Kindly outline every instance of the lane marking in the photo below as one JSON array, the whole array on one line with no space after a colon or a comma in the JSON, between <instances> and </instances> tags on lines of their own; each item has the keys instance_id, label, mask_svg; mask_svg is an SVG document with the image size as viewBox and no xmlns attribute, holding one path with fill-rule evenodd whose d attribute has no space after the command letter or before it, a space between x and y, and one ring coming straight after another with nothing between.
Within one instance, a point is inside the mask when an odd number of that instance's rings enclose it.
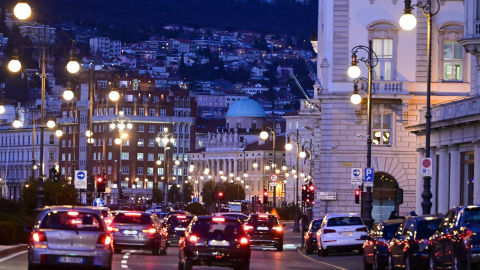
<instances>
[{"instance_id":1,"label":"lane marking","mask_svg":"<svg viewBox=\"0 0 480 270\"><path fill-rule=\"evenodd\" d=\"M130 257L130 253L126 252L128 253L125 253L121 261L121 268L126 269L128 269L128 264L127 266L128 260L129 255Z\"/></svg>"},{"instance_id":2,"label":"lane marking","mask_svg":"<svg viewBox=\"0 0 480 270\"><path fill-rule=\"evenodd\" d=\"M25 250L20 252L19 252L0 259L0 262L2 262L10 259L17 256L27 252L27 250Z\"/></svg>"},{"instance_id":3,"label":"lane marking","mask_svg":"<svg viewBox=\"0 0 480 270\"><path fill-rule=\"evenodd\" d=\"M301 252L301 249L297 249L297 252L304 257L314 262L318 262L328 266L333 267L337 269L344 270L349 270L338 266L327 263L322 261L316 260L306 255Z\"/></svg>"}]
</instances>

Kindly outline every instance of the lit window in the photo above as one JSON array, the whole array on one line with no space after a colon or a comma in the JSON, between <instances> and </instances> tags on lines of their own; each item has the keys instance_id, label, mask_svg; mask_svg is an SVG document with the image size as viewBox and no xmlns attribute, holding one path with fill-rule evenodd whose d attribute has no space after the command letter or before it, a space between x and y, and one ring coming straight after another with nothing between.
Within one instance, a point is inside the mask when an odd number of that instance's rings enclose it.
<instances>
[{"instance_id":1,"label":"lit window","mask_svg":"<svg viewBox=\"0 0 480 270\"><path fill-rule=\"evenodd\" d=\"M447 81L461 81L462 79L463 50L462 46L458 42L450 40L444 40L443 45L443 79Z\"/></svg>"},{"instance_id":2,"label":"lit window","mask_svg":"<svg viewBox=\"0 0 480 270\"><path fill-rule=\"evenodd\" d=\"M142 153L137 153L137 160L142 161L144 160L144 154Z\"/></svg>"},{"instance_id":3,"label":"lit window","mask_svg":"<svg viewBox=\"0 0 480 270\"><path fill-rule=\"evenodd\" d=\"M392 115L391 113L389 114L373 114L372 133L372 143L375 145L391 145L392 137L391 139L392 129Z\"/></svg>"},{"instance_id":4,"label":"lit window","mask_svg":"<svg viewBox=\"0 0 480 270\"><path fill-rule=\"evenodd\" d=\"M378 63L374 69L374 80L392 80L393 53L393 39L373 39L372 43L373 49L378 59Z\"/></svg>"}]
</instances>

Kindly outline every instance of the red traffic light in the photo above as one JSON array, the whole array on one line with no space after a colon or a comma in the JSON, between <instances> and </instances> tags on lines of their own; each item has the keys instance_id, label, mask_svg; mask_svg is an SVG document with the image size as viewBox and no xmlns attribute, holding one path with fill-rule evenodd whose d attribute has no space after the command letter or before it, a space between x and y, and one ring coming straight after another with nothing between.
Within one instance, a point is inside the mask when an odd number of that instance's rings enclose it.
<instances>
[{"instance_id":1,"label":"red traffic light","mask_svg":"<svg viewBox=\"0 0 480 270\"><path fill-rule=\"evenodd\" d=\"M355 190L355 196L359 196L360 194L360 190L356 189L358 190Z\"/></svg>"},{"instance_id":2,"label":"red traffic light","mask_svg":"<svg viewBox=\"0 0 480 270\"><path fill-rule=\"evenodd\" d=\"M302 190L305 191L307 190L307 185L302 185Z\"/></svg>"},{"instance_id":3,"label":"red traffic light","mask_svg":"<svg viewBox=\"0 0 480 270\"><path fill-rule=\"evenodd\" d=\"M223 197L224 196L223 192L218 192L218 196L221 197Z\"/></svg>"},{"instance_id":4,"label":"red traffic light","mask_svg":"<svg viewBox=\"0 0 480 270\"><path fill-rule=\"evenodd\" d=\"M315 190L315 186L313 185L309 185L309 187L308 187L310 192L313 192Z\"/></svg>"},{"instance_id":5,"label":"red traffic light","mask_svg":"<svg viewBox=\"0 0 480 270\"><path fill-rule=\"evenodd\" d=\"M103 178L101 177L97 177L97 182L101 183L102 181L103 183Z\"/></svg>"},{"instance_id":6,"label":"red traffic light","mask_svg":"<svg viewBox=\"0 0 480 270\"><path fill-rule=\"evenodd\" d=\"M264 197L268 197L268 191L264 191L263 195Z\"/></svg>"}]
</instances>

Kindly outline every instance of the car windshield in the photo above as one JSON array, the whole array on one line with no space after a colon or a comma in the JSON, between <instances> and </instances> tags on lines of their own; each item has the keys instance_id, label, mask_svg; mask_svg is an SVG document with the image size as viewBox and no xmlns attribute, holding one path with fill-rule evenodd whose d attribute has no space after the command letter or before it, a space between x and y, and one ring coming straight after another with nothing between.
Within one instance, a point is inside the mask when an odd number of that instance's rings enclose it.
<instances>
[{"instance_id":1,"label":"car windshield","mask_svg":"<svg viewBox=\"0 0 480 270\"><path fill-rule=\"evenodd\" d=\"M122 223L129 224L151 224L151 220L149 216L140 214L141 213L119 213L114 217L113 222L118 224Z\"/></svg>"},{"instance_id":2,"label":"car windshield","mask_svg":"<svg viewBox=\"0 0 480 270\"><path fill-rule=\"evenodd\" d=\"M278 224L278 221L276 217L272 216L251 216L248 221L248 224L253 225L262 225L273 226Z\"/></svg>"},{"instance_id":3,"label":"car windshield","mask_svg":"<svg viewBox=\"0 0 480 270\"><path fill-rule=\"evenodd\" d=\"M212 220L198 220L192 227L192 232L200 237L223 236L236 236L243 233L243 228L241 223L233 221L228 221L228 220L216 222Z\"/></svg>"},{"instance_id":4,"label":"car windshield","mask_svg":"<svg viewBox=\"0 0 480 270\"><path fill-rule=\"evenodd\" d=\"M400 225L400 223L396 224L389 224L384 226L383 229L383 238L385 238L389 239L393 238L397 230Z\"/></svg>"},{"instance_id":5,"label":"car windshield","mask_svg":"<svg viewBox=\"0 0 480 270\"><path fill-rule=\"evenodd\" d=\"M88 231L103 231L103 226L100 220L99 216L89 213L84 213L71 210L67 212L51 212L46 215L42 221L40 227L42 229L54 229L65 230Z\"/></svg>"},{"instance_id":6,"label":"car windshield","mask_svg":"<svg viewBox=\"0 0 480 270\"><path fill-rule=\"evenodd\" d=\"M333 218L330 218L327 223L327 226L346 226L359 225L363 225L363 224L362 220L358 217L337 217Z\"/></svg>"},{"instance_id":7,"label":"car windshield","mask_svg":"<svg viewBox=\"0 0 480 270\"><path fill-rule=\"evenodd\" d=\"M321 226L322 220L316 220L318 221L313 221L312 223L311 230L314 231L318 230Z\"/></svg>"},{"instance_id":8,"label":"car windshield","mask_svg":"<svg viewBox=\"0 0 480 270\"><path fill-rule=\"evenodd\" d=\"M172 216L168 218L167 224L172 225L188 225L193 218L192 216L185 216L179 215L177 216Z\"/></svg>"},{"instance_id":9,"label":"car windshield","mask_svg":"<svg viewBox=\"0 0 480 270\"><path fill-rule=\"evenodd\" d=\"M478 208L469 208L465 209L464 214L464 222L467 223L476 222L480 222L480 207Z\"/></svg>"},{"instance_id":10,"label":"car windshield","mask_svg":"<svg viewBox=\"0 0 480 270\"><path fill-rule=\"evenodd\" d=\"M416 232L416 239L427 239L431 236L432 236L435 231L434 227L435 228L437 228L441 221L442 220L421 220L423 221L419 221Z\"/></svg>"}]
</instances>

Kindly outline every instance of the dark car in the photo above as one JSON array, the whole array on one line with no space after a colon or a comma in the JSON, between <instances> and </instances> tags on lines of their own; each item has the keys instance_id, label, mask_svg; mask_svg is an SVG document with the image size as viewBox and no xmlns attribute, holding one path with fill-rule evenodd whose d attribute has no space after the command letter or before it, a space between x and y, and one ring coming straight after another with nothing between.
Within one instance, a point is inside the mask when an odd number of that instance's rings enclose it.
<instances>
[{"instance_id":1,"label":"dark car","mask_svg":"<svg viewBox=\"0 0 480 270\"><path fill-rule=\"evenodd\" d=\"M238 219L233 217L205 216L200 216L194 218L186 231L182 236L179 243L179 269L191 270L193 265L210 266L219 266L232 267L239 270L248 270L250 262L251 252L249 239L245 232L241 223Z\"/></svg>"},{"instance_id":2,"label":"dark car","mask_svg":"<svg viewBox=\"0 0 480 270\"><path fill-rule=\"evenodd\" d=\"M304 236L305 244L305 249L307 254L313 254L314 250L318 249L317 248L317 244L316 233L317 231L321 226L323 219L324 218L319 218L321 219L315 219L311 221L306 231Z\"/></svg>"},{"instance_id":3,"label":"dark car","mask_svg":"<svg viewBox=\"0 0 480 270\"><path fill-rule=\"evenodd\" d=\"M444 217L437 231L430 237L429 255L429 263L430 269L434 269L446 267L450 267L454 269L467 269L468 265L480 264L480 205L469 205L471 206L455 207L450 209Z\"/></svg>"},{"instance_id":4,"label":"dark car","mask_svg":"<svg viewBox=\"0 0 480 270\"><path fill-rule=\"evenodd\" d=\"M194 216L192 215L178 214L174 214L165 218L165 222L163 223L163 227L166 232L167 236L167 241L169 245L173 243L175 243L175 244L179 242L181 233L186 231L187 228Z\"/></svg>"},{"instance_id":5,"label":"dark car","mask_svg":"<svg viewBox=\"0 0 480 270\"><path fill-rule=\"evenodd\" d=\"M249 237L252 246L256 245L261 246L272 246L276 247L278 251L282 251L283 249L284 230L282 226L275 215L265 214L251 214L245 223L244 228Z\"/></svg>"},{"instance_id":6,"label":"dark car","mask_svg":"<svg viewBox=\"0 0 480 270\"><path fill-rule=\"evenodd\" d=\"M428 265L428 240L437 229L441 221L441 217L430 215L422 216L409 217L400 225L395 235L392 239L389 245L389 265L390 269L404 268L411 269L427 269Z\"/></svg>"},{"instance_id":7,"label":"dark car","mask_svg":"<svg viewBox=\"0 0 480 270\"><path fill-rule=\"evenodd\" d=\"M374 223L370 231L369 235L363 236L360 238L366 240L363 246L363 261L365 270L376 269L384 269L388 262L388 246L391 240L395 234L399 227L404 221L404 219L393 219Z\"/></svg>"},{"instance_id":8,"label":"dark car","mask_svg":"<svg viewBox=\"0 0 480 270\"><path fill-rule=\"evenodd\" d=\"M115 215L110 229L113 236L114 253L120 253L122 249L129 248L136 248L152 250L151 251L153 255L166 255L167 251L167 240L166 234L162 231L160 219L154 214L143 212L131 211L133 212L125 212Z\"/></svg>"}]
</instances>

